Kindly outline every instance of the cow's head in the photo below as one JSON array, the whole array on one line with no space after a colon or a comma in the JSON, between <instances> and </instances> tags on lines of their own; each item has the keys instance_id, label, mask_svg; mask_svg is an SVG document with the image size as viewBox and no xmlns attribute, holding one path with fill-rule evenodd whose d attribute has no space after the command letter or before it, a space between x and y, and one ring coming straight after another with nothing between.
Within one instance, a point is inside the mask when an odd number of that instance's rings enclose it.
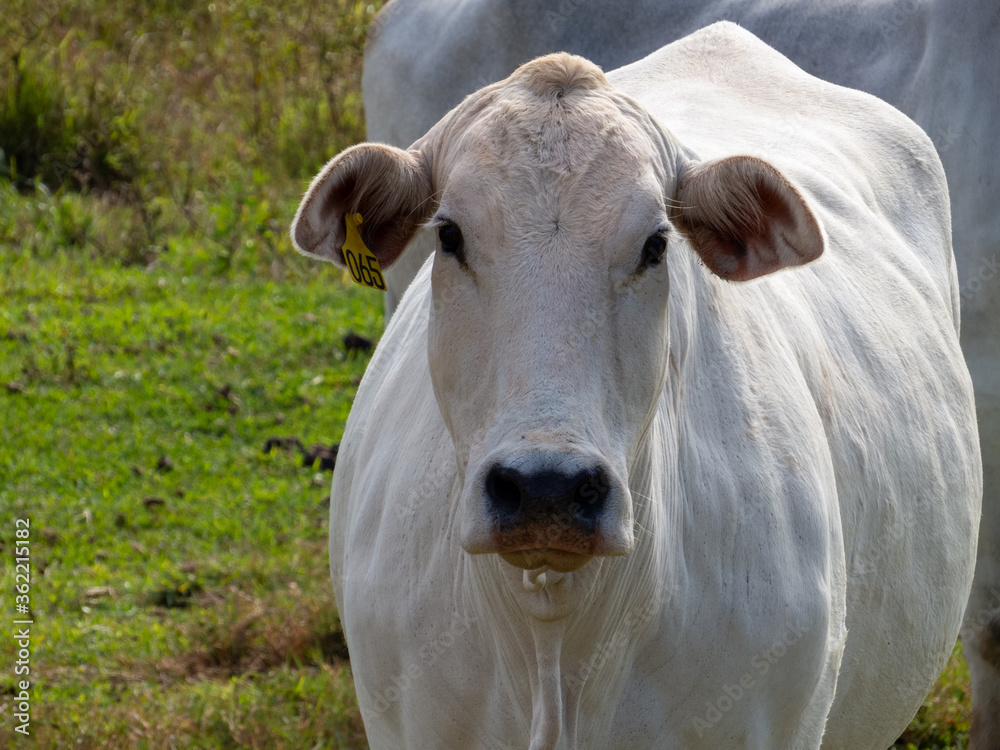
<instances>
[{"instance_id":1,"label":"cow's head","mask_svg":"<svg viewBox=\"0 0 1000 750\"><path fill-rule=\"evenodd\" d=\"M297 214L292 238L303 253L344 265L345 214L362 213L361 235L384 267L394 262L421 224L435 228L440 241L433 262L428 354L436 396L464 474L461 540L470 553L500 553L509 563L525 569L575 570L597 555L624 555L635 545L629 473L667 378L668 333L667 314L669 256L694 250L712 272L727 280L744 281L817 258L823 250L822 232L802 197L776 168L755 157L732 157L712 162L699 162L631 100L611 88L598 68L581 58L560 54L533 60L502 82L472 95L407 151L374 143L353 147L332 160L312 184Z\"/></svg>"}]
</instances>

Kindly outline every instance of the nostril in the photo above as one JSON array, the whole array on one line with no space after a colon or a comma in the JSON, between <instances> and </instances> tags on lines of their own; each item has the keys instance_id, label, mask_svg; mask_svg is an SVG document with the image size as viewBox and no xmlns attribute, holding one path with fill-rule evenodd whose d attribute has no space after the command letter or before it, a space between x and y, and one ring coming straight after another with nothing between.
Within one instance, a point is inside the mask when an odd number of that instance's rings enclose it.
<instances>
[{"instance_id":1,"label":"nostril","mask_svg":"<svg viewBox=\"0 0 1000 750\"><path fill-rule=\"evenodd\" d=\"M582 475L573 492L573 502L576 518L589 528L596 528L610 488L610 484L603 470L598 467Z\"/></svg>"},{"instance_id":2,"label":"nostril","mask_svg":"<svg viewBox=\"0 0 1000 750\"><path fill-rule=\"evenodd\" d=\"M513 519L518 515L521 505L521 491L519 483L500 466L494 466L489 471L486 480L486 492L492 503L494 509L503 517Z\"/></svg>"},{"instance_id":3,"label":"nostril","mask_svg":"<svg viewBox=\"0 0 1000 750\"><path fill-rule=\"evenodd\" d=\"M502 526L507 526L533 523L545 518L557 516L567 520L580 531L592 533L598 530L611 485L609 478L601 466L592 466L569 472L549 469L525 473L509 466L495 464L488 470L484 483L484 489L491 512Z\"/></svg>"}]
</instances>

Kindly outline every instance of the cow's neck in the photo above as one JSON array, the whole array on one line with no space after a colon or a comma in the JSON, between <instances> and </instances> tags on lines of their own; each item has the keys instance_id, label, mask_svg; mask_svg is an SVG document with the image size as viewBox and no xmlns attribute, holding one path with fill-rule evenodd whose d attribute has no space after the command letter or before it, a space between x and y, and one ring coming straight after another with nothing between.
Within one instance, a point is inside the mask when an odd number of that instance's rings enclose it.
<instances>
[{"instance_id":1,"label":"cow's neck","mask_svg":"<svg viewBox=\"0 0 1000 750\"><path fill-rule=\"evenodd\" d=\"M663 556L669 547L659 528L666 516L661 489L654 487L664 468L654 457L664 448L663 418L655 418L634 467L629 483L633 496L637 534L636 547L627 557L596 559L574 573L547 572L542 576L514 568L495 555L470 555L464 586L479 625L487 630L485 642L495 644L501 692L507 694L520 723L531 725L530 750L572 750L578 747L601 747L607 744L601 736L609 730L609 721L591 726L588 718L605 716L607 706L618 703L641 647L658 625L671 582L663 580Z\"/></svg>"}]
</instances>

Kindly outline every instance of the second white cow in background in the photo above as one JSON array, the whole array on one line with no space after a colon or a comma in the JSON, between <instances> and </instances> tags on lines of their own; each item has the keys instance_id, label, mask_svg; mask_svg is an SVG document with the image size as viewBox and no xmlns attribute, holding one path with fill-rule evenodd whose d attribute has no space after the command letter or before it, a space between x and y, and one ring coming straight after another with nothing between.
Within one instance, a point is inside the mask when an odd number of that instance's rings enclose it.
<instances>
[{"instance_id":1,"label":"second white cow in background","mask_svg":"<svg viewBox=\"0 0 1000 750\"><path fill-rule=\"evenodd\" d=\"M349 227L387 268L426 219L440 242L405 296L361 382L341 446L331 500L331 571L369 741L374 748L688 749L885 750L905 727L951 652L971 583L982 485L971 383L957 341L959 292L951 250L946 184L932 145L913 123L877 99L815 79L738 27L719 23L608 75L582 59L561 54L537 60L464 101L407 150L367 143L342 152L316 177L297 214L292 237L303 253L342 265ZM800 115L796 129L784 128L789 111Z\"/></svg>"}]
</instances>

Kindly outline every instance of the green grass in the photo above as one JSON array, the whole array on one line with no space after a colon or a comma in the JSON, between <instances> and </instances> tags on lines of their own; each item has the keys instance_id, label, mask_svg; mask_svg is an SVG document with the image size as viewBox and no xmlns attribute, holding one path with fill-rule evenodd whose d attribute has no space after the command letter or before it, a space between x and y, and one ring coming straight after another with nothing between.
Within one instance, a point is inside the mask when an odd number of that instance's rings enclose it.
<instances>
[{"instance_id":1,"label":"green grass","mask_svg":"<svg viewBox=\"0 0 1000 750\"><path fill-rule=\"evenodd\" d=\"M306 180L335 152L363 136L359 83L362 39L379 4L336 0L321 7L302 0L275 5L251 0L206 3L12 0L0 20L0 473L0 554L4 561L0 613L12 613L13 518L32 520L32 746L50 748L366 748L326 565L328 474L304 466L293 453L261 451L267 437L295 435L305 443L338 441L368 357L345 352L339 340L349 329L376 339L383 326L381 297L347 282L343 273L297 257L286 232ZM898 748L959 748L967 742L969 702L968 675L959 650ZM0 746L27 746L13 731L15 642L4 636L0 648Z\"/></svg>"},{"instance_id":2,"label":"green grass","mask_svg":"<svg viewBox=\"0 0 1000 750\"><path fill-rule=\"evenodd\" d=\"M382 325L380 298L344 281L342 272L288 259L284 280L248 275L233 281L200 270L194 249L146 270L59 256L41 261L11 253L0 257L0 385L2 423L0 504L7 526L12 516L32 519L35 711L32 724L42 746L106 746L109 741L170 746L158 731L167 715L179 719L178 737L215 746L359 747L360 731L327 571L325 503L330 478L281 450L265 456L261 448L270 435L296 435L305 442L338 442L366 359L344 351L339 339L349 329L375 338ZM13 641L2 640L2 663L13 664ZM12 533L0 535L0 554L12 555ZM4 695L0 734L12 727ZM0 678L6 688L13 676L6 669ZM172 470L156 468L168 456ZM5 586L3 609L12 608Z\"/></svg>"},{"instance_id":3,"label":"green grass","mask_svg":"<svg viewBox=\"0 0 1000 750\"><path fill-rule=\"evenodd\" d=\"M286 230L307 179L335 152L363 136L359 89L361 40L378 4L336 0L319 10L312 2L123 3L15 1L0 20L0 488L4 577L0 609L11 612L13 518L32 519L32 725L34 746L87 748L234 747L366 747L327 570L325 497L331 480L288 452L262 453L268 436L296 435L305 443L338 441L367 358L344 352L340 339L349 329L376 338L382 327L381 298L345 282L341 272L304 261L292 252ZM13 674L6 666L0 674L0 747L13 741ZM13 664L14 643L0 641L0 663Z\"/></svg>"}]
</instances>

